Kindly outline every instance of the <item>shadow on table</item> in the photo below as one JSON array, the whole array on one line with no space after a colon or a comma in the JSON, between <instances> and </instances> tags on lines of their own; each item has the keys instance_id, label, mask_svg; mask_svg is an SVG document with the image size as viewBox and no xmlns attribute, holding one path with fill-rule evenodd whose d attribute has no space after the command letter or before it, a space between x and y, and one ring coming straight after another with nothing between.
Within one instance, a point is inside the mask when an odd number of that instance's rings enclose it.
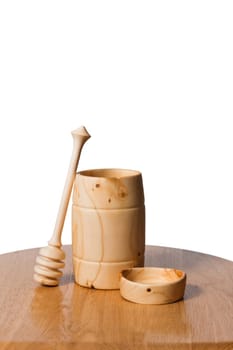
<instances>
[{"instance_id":1,"label":"shadow on table","mask_svg":"<svg viewBox=\"0 0 233 350\"><path fill-rule=\"evenodd\" d=\"M61 279L59 283L60 286L63 286L71 283L75 283L74 279L74 275L71 271L70 273L64 273L64 274Z\"/></svg>"},{"instance_id":2,"label":"shadow on table","mask_svg":"<svg viewBox=\"0 0 233 350\"><path fill-rule=\"evenodd\" d=\"M192 284L187 284L185 290L184 300L187 300L192 299L199 296L202 292L202 288L199 287L199 286Z\"/></svg>"}]
</instances>

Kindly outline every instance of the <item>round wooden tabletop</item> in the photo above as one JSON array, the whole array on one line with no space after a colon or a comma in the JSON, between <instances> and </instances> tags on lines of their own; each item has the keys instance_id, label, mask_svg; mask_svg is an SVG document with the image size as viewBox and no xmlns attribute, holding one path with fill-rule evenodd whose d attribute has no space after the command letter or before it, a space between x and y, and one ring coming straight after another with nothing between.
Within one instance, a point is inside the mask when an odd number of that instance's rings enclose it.
<instances>
[{"instance_id":1,"label":"round wooden tabletop","mask_svg":"<svg viewBox=\"0 0 233 350\"><path fill-rule=\"evenodd\" d=\"M194 252L177 249L147 246L146 251L146 266L157 266L172 267L187 271L187 284L184 299L176 303L164 305L144 305L131 303L121 298L118 290L108 291L89 289L78 286L74 282L72 269L71 246L65 246L66 255L66 267L59 287L42 287L37 285L32 278L35 259L38 253L38 249L33 249L11 253L0 256L0 349L47 349L89 349L135 349L182 349L233 349L233 262L212 256Z\"/></svg>"}]
</instances>

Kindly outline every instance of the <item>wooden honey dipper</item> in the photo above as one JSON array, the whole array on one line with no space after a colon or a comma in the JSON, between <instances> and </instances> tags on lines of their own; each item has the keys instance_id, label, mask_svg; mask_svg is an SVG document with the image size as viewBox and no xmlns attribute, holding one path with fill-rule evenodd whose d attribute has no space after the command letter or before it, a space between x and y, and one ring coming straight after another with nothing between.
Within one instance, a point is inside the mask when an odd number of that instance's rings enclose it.
<instances>
[{"instance_id":1,"label":"wooden honey dipper","mask_svg":"<svg viewBox=\"0 0 233 350\"><path fill-rule=\"evenodd\" d=\"M67 176L61 200L58 212L53 234L51 238L48 243L48 246L40 249L39 254L36 259L36 264L34 268L35 272L33 276L35 281L36 281L43 285L51 286L55 286L59 284L59 280L62 275L62 271L60 269L64 267L65 254L61 247L61 237L65 219L73 184L79 160L82 148L84 144L90 137L90 136L85 127L80 127L72 132L73 140L73 149L69 167Z\"/></svg>"}]
</instances>

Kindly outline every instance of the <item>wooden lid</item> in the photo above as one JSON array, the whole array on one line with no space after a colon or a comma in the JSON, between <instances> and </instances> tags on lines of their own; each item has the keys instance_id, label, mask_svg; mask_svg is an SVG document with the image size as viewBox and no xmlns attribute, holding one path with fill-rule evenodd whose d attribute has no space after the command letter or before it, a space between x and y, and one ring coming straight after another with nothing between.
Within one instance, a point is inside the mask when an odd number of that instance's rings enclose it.
<instances>
[{"instance_id":1,"label":"wooden lid","mask_svg":"<svg viewBox=\"0 0 233 350\"><path fill-rule=\"evenodd\" d=\"M128 300L136 303L147 304L165 304L174 302L183 298L186 282L186 276L185 272L171 268L162 268L150 267L148 268L135 268L129 269L122 271L121 275L120 286L120 292L122 297Z\"/></svg>"}]
</instances>

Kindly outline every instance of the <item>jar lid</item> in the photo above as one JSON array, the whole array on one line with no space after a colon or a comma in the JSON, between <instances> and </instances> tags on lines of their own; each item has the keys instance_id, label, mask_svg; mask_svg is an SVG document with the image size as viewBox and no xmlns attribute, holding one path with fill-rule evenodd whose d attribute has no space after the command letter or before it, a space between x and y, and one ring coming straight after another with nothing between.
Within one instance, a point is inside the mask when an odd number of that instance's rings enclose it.
<instances>
[{"instance_id":1,"label":"jar lid","mask_svg":"<svg viewBox=\"0 0 233 350\"><path fill-rule=\"evenodd\" d=\"M136 303L147 304L165 304L174 302L179 300L183 298L185 289L186 281L186 272L172 268L145 267L143 268L133 268L121 271L120 286L120 293L122 297L128 300Z\"/></svg>"}]
</instances>

